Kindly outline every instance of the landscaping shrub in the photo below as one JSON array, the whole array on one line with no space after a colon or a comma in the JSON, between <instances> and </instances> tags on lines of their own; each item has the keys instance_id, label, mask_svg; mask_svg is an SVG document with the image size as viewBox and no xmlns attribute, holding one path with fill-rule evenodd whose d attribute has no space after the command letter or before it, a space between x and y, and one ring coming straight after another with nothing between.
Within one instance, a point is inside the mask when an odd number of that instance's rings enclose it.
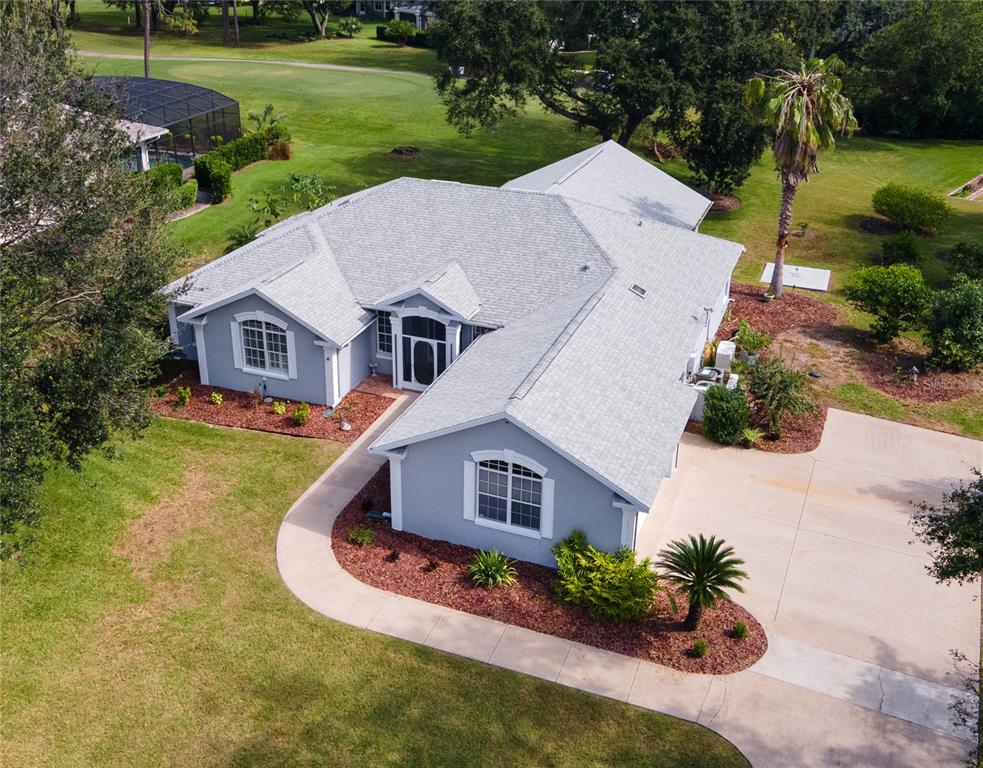
<instances>
[{"instance_id":1,"label":"landscaping shrub","mask_svg":"<svg viewBox=\"0 0 983 768\"><path fill-rule=\"evenodd\" d=\"M176 393L176 401L179 406L185 406L190 402L191 396L191 389L187 386L178 386Z\"/></svg>"},{"instance_id":2,"label":"landscaping shrub","mask_svg":"<svg viewBox=\"0 0 983 768\"><path fill-rule=\"evenodd\" d=\"M305 402L303 402L295 406L292 416L293 422L295 426L303 426L308 421L311 410L311 406Z\"/></svg>"},{"instance_id":3,"label":"landscaping shrub","mask_svg":"<svg viewBox=\"0 0 983 768\"><path fill-rule=\"evenodd\" d=\"M488 551L478 550L467 568L467 574L474 584L485 587L504 586L513 586L516 582L516 569L512 566L513 561L497 550Z\"/></svg>"},{"instance_id":4,"label":"landscaping shrub","mask_svg":"<svg viewBox=\"0 0 983 768\"><path fill-rule=\"evenodd\" d=\"M213 203L221 203L231 192L231 178L232 168L228 163L214 152L196 158L194 162L195 174L198 183L201 187L210 191Z\"/></svg>"},{"instance_id":5,"label":"landscaping shrub","mask_svg":"<svg viewBox=\"0 0 983 768\"><path fill-rule=\"evenodd\" d=\"M905 263L914 264L919 260L918 239L911 231L906 230L884 239L881 244L881 254L879 262L884 265L889 265L899 263Z\"/></svg>"},{"instance_id":6,"label":"landscaping shrub","mask_svg":"<svg viewBox=\"0 0 983 768\"><path fill-rule=\"evenodd\" d=\"M283 416L286 412L286 403L282 401L274 401L272 405L272 411L274 415Z\"/></svg>"},{"instance_id":7,"label":"landscaping shrub","mask_svg":"<svg viewBox=\"0 0 983 768\"><path fill-rule=\"evenodd\" d=\"M196 203L198 188L198 183L195 179L191 179L180 186L172 193L172 200L171 209L176 211L188 209Z\"/></svg>"},{"instance_id":8,"label":"landscaping shrub","mask_svg":"<svg viewBox=\"0 0 983 768\"><path fill-rule=\"evenodd\" d=\"M983 281L970 279L965 275L957 273L949 289L935 293L926 321L926 327L930 351L930 362L941 367L956 370L969 370L983 361Z\"/></svg>"},{"instance_id":9,"label":"landscaping shrub","mask_svg":"<svg viewBox=\"0 0 983 768\"><path fill-rule=\"evenodd\" d=\"M928 233L933 233L942 230L952 210L944 199L930 192L901 184L891 183L877 190L872 199L874 210L904 229Z\"/></svg>"},{"instance_id":10,"label":"landscaping shrub","mask_svg":"<svg viewBox=\"0 0 983 768\"><path fill-rule=\"evenodd\" d=\"M741 431L741 438L742 440L748 448L752 448L764 438L764 432L758 428L748 426Z\"/></svg>"},{"instance_id":11,"label":"landscaping shrub","mask_svg":"<svg viewBox=\"0 0 983 768\"><path fill-rule=\"evenodd\" d=\"M960 241L954 245L950 251L949 260L954 270L966 275L972 279L983 279L983 243Z\"/></svg>"},{"instance_id":12,"label":"landscaping shrub","mask_svg":"<svg viewBox=\"0 0 983 768\"><path fill-rule=\"evenodd\" d=\"M338 26L339 32L351 38L361 32L362 26L357 17L349 16L341 19Z\"/></svg>"},{"instance_id":13,"label":"landscaping shrub","mask_svg":"<svg viewBox=\"0 0 983 768\"><path fill-rule=\"evenodd\" d=\"M585 606L593 617L599 619L636 620L644 618L652 609L658 584L658 576L652 568L649 557L637 562L633 550L623 547L613 554L603 552L590 545L582 531L574 531L570 536L557 544L551 550L557 562L559 577L556 587L557 595L562 601Z\"/></svg>"},{"instance_id":14,"label":"landscaping shrub","mask_svg":"<svg viewBox=\"0 0 983 768\"><path fill-rule=\"evenodd\" d=\"M376 533L373 529L366 527L353 527L347 533L347 539L349 543L360 546L372 544L376 537Z\"/></svg>"},{"instance_id":15,"label":"landscaping shrub","mask_svg":"<svg viewBox=\"0 0 983 768\"><path fill-rule=\"evenodd\" d=\"M291 144L283 140L279 140L270 146L266 153L266 158L275 161L289 160L292 156L292 148Z\"/></svg>"},{"instance_id":16,"label":"landscaping shrub","mask_svg":"<svg viewBox=\"0 0 983 768\"><path fill-rule=\"evenodd\" d=\"M799 417L813 409L807 377L802 372L786 367L780 359L775 358L750 367L747 380L748 388L752 395L756 408L765 422L769 433L777 437L781 435L783 416L788 413Z\"/></svg>"},{"instance_id":17,"label":"landscaping shrub","mask_svg":"<svg viewBox=\"0 0 983 768\"><path fill-rule=\"evenodd\" d=\"M252 242L256 237L258 230L256 225L245 224L237 226L229 232L226 246L225 253L229 253Z\"/></svg>"},{"instance_id":18,"label":"landscaping shrub","mask_svg":"<svg viewBox=\"0 0 983 768\"><path fill-rule=\"evenodd\" d=\"M731 633L731 635L734 639L743 640L747 639L749 635L749 630L747 624L742 621L736 621L733 626Z\"/></svg>"},{"instance_id":19,"label":"landscaping shrub","mask_svg":"<svg viewBox=\"0 0 983 768\"><path fill-rule=\"evenodd\" d=\"M210 396L211 404L218 406L222 404L224 399L222 393L217 391L213 391Z\"/></svg>"},{"instance_id":20,"label":"landscaping shrub","mask_svg":"<svg viewBox=\"0 0 983 768\"><path fill-rule=\"evenodd\" d=\"M691 656L695 658L702 658L708 654L709 646L706 640L702 639L698 639L694 643L690 651Z\"/></svg>"},{"instance_id":21,"label":"landscaping shrub","mask_svg":"<svg viewBox=\"0 0 983 768\"><path fill-rule=\"evenodd\" d=\"M385 39L397 43L402 46L405 46L409 40L415 36L417 32L415 25L408 21L400 19L392 19L384 28Z\"/></svg>"},{"instance_id":22,"label":"landscaping shrub","mask_svg":"<svg viewBox=\"0 0 983 768\"><path fill-rule=\"evenodd\" d=\"M916 267L905 264L894 264L890 266L874 266L861 268L855 274L852 284L848 285L845 292L848 303L874 316L870 329L872 337L878 342L887 343L904 331L919 327L929 300L929 290L925 284L922 274Z\"/></svg>"},{"instance_id":23,"label":"landscaping shrub","mask_svg":"<svg viewBox=\"0 0 983 768\"><path fill-rule=\"evenodd\" d=\"M710 439L723 445L733 445L741 438L742 432L749 424L750 411L746 397L740 389L730 390L723 386L710 386L705 393L703 416L703 433Z\"/></svg>"},{"instance_id":24,"label":"landscaping shrub","mask_svg":"<svg viewBox=\"0 0 983 768\"><path fill-rule=\"evenodd\" d=\"M764 332L753 330L750 325L746 320L740 320L738 326L738 330L733 339L738 348L743 351L752 356L757 354L771 344L771 337Z\"/></svg>"},{"instance_id":25,"label":"landscaping shrub","mask_svg":"<svg viewBox=\"0 0 983 768\"><path fill-rule=\"evenodd\" d=\"M167 192L177 188L181 185L182 181L183 170L180 164L174 163L164 163L152 167L145 172L145 177L150 184L151 188L157 191Z\"/></svg>"}]
</instances>

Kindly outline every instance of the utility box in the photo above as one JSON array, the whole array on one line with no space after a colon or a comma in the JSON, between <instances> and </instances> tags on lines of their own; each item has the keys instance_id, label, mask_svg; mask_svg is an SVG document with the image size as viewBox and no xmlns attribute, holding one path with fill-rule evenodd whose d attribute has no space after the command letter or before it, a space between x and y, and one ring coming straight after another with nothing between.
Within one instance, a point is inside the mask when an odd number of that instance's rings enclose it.
<instances>
[{"instance_id":1,"label":"utility box","mask_svg":"<svg viewBox=\"0 0 983 768\"><path fill-rule=\"evenodd\" d=\"M721 341L718 343L715 361L715 367L723 371L730 371L736 354L736 344L732 341Z\"/></svg>"}]
</instances>

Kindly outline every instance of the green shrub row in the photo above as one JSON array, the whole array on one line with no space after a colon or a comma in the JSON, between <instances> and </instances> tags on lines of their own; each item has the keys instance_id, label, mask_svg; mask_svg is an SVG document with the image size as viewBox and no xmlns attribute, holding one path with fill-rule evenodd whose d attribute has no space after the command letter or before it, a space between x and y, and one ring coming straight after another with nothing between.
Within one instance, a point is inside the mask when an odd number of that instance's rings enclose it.
<instances>
[{"instance_id":1,"label":"green shrub row","mask_svg":"<svg viewBox=\"0 0 983 768\"><path fill-rule=\"evenodd\" d=\"M553 547L552 551L557 563L559 577L556 587L557 596L564 602L585 606L594 618L628 620L642 619L652 610L659 579L648 558L636 562L634 550L622 548L613 554L601 551L589 544L583 531L574 531L571 535Z\"/></svg>"},{"instance_id":2,"label":"green shrub row","mask_svg":"<svg viewBox=\"0 0 983 768\"><path fill-rule=\"evenodd\" d=\"M426 31L415 30L413 34L407 37L405 44L416 47L429 47L429 35ZM376 38L382 41L394 43L402 43L401 39L395 35L391 34L387 31L389 25L378 25L376 28Z\"/></svg>"},{"instance_id":3,"label":"green shrub row","mask_svg":"<svg viewBox=\"0 0 983 768\"><path fill-rule=\"evenodd\" d=\"M144 176L155 191L168 192L179 187L182 183L182 179L183 171L182 166L176 163L165 163L156 165L145 171Z\"/></svg>"},{"instance_id":4,"label":"green shrub row","mask_svg":"<svg viewBox=\"0 0 983 768\"><path fill-rule=\"evenodd\" d=\"M172 192L170 209L175 211L187 209L194 205L197 199L198 187L198 182L194 179L190 179Z\"/></svg>"},{"instance_id":5,"label":"green shrub row","mask_svg":"<svg viewBox=\"0 0 983 768\"><path fill-rule=\"evenodd\" d=\"M210 191L214 202L219 203L231 193L231 173L252 163L265 159L269 148L277 143L289 141L289 132L283 127L277 124L249 134L229 142L206 154L196 158L194 163L196 179L201 187Z\"/></svg>"}]
</instances>

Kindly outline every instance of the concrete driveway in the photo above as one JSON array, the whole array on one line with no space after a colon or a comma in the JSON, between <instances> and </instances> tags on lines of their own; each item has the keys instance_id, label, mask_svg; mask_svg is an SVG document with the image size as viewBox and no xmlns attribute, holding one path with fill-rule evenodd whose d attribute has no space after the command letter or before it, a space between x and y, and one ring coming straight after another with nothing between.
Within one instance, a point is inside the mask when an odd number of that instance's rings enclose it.
<instances>
[{"instance_id":1,"label":"concrete driveway","mask_svg":"<svg viewBox=\"0 0 983 768\"><path fill-rule=\"evenodd\" d=\"M715 705L699 719L740 746L754 765L832 766L959 765L967 751L960 732L952 727L947 709L958 683L948 651L958 648L972 657L979 647L980 615L974 588L940 587L926 574L927 550L911 541L909 500L937 501L955 480L968 477L970 466L983 466L982 442L831 409L821 446L810 454L786 456L719 447L691 434L684 437L677 474L665 484L636 545L641 554L655 554L670 539L701 532L725 537L746 561L750 580L740 601L762 622L769 635L769 653L748 672L718 680Z\"/></svg>"}]
</instances>

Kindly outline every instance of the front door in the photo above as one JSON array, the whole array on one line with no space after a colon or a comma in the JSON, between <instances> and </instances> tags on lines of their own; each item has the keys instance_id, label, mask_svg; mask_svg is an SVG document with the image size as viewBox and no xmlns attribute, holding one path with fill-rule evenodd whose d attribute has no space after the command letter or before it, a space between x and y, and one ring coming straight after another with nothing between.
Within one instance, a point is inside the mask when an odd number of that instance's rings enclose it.
<instances>
[{"instance_id":1,"label":"front door","mask_svg":"<svg viewBox=\"0 0 983 768\"><path fill-rule=\"evenodd\" d=\"M436 340L403 335L402 340L402 387L421 390L426 388L446 369L446 342Z\"/></svg>"}]
</instances>

